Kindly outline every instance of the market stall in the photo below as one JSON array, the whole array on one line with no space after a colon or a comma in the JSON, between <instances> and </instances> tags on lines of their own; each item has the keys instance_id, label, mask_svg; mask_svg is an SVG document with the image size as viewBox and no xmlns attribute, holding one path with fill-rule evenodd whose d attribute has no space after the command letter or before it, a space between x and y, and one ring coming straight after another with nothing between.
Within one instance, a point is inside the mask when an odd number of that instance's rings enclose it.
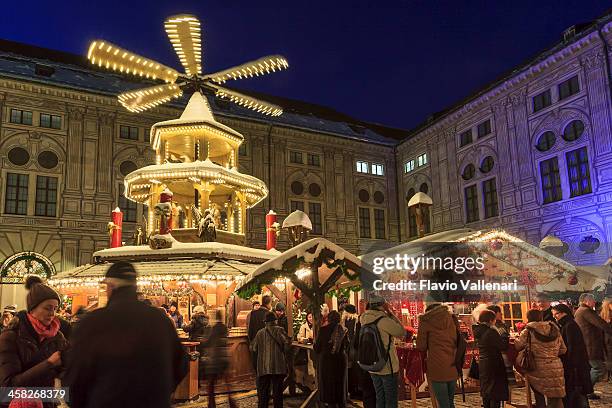
<instances>
[{"instance_id":1,"label":"market stall","mask_svg":"<svg viewBox=\"0 0 612 408\"><path fill-rule=\"evenodd\" d=\"M417 290L381 290L377 292L388 299L396 315L401 317L405 324L414 328L418 334L418 316L423 313L426 304L443 302L451 307L460 320L462 330L468 338L468 347L463 376L466 378L472 356L477 354L471 330L474 319L470 313L481 303L500 305L505 322L513 335L517 330L516 324L526 319L526 313L538 293L547 292L551 294L603 290L606 281L591 272L571 264L502 230L475 231L468 229L459 229L431 235L389 249L362 256L364 264L374 265L374 258L394 258L398 255L423 259L440 257L482 259L483 268L458 273L445 271L439 266L385 270L379 277L386 282L398 283L415 282ZM410 393L425 390L427 380L419 375L421 364L418 351L412 349L410 344L398 344L404 375L400 377L405 387L400 394L407 398ZM424 280L435 284L449 282L457 283L457 290L421 288L418 283ZM461 282L466 280L484 282L476 287L463 288ZM466 390L477 390L477 382L467 381ZM499 290L510 286L511 290ZM556 300L566 299L565 295Z\"/></svg>"},{"instance_id":2,"label":"market stall","mask_svg":"<svg viewBox=\"0 0 612 408\"><path fill-rule=\"evenodd\" d=\"M373 280L373 275L363 267L360 259L337 245L323 238L315 238L299 243L299 239L294 240L295 246L264 263L242 280L236 287L236 293L246 300L261 292L264 287L280 283L288 294L288 310L295 309L293 303L297 300L301 301L301 306L313 313L315 337L321 322L321 307L331 295L361 290L362 280ZM305 390L310 389L317 382L307 375L300 375L301 381L296 384ZM314 389L303 405L308 405L315 397L317 389ZM296 379L292 368L287 385L292 386ZM300 344L296 342L293 347L311 349L312 345ZM291 234L295 237L302 234L296 234L294 230Z\"/></svg>"}]
</instances>

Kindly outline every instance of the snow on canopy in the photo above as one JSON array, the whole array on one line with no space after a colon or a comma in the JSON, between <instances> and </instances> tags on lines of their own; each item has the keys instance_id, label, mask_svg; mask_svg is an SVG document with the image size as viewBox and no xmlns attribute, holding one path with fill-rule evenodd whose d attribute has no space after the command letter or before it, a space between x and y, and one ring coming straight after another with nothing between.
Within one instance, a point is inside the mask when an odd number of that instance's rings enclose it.
<instances>
[{"instance_id":1,"label":"snow on canopy","mask_svg":"<svg viewBox=\"0 0 612 408\"><path fill-rule=\"evenodd\" d=\"M418 192L410 199L408 203L408 207L411 207L418 204L432 205L433 203L432 199L426 194L422 192Z\"/></svg>"},{"instance_id":2,"label":"snow on canopy","mask_svg":"<svg viewBox=\"0 0 612 408\"><path fill-rule=\"evenodd\" d=\"M362 263L359 258L330 241L324 238L314 238L300 244L263 263L255 270L245 277L237 287L236 292L254 284L264 284L283 272L286 265L302 258L302 262L309 265L313 264L315 260L322 258L326 258L331 255L334 261L344 261L349 269L354 271L363 273L362 268ZM324 282L334 271L325 264L330 259L323 259L323 264L318 268L319 281ZM348 284L350 281L347 276L343 275L338 278L336 285Z\"/></svg>"},{"instance_id":3,"label":"snow on canopy","mask_svg":"<svg viewBox=\"0 0 612 408\"><path fill-rule=\"evenodd\" d=\"M297 226L301 226L309 230L312 230L312 223L307 214L300 210L296 210L288 215L283 222L282 228L288 228Z\"/></svg>"}]
</instances>

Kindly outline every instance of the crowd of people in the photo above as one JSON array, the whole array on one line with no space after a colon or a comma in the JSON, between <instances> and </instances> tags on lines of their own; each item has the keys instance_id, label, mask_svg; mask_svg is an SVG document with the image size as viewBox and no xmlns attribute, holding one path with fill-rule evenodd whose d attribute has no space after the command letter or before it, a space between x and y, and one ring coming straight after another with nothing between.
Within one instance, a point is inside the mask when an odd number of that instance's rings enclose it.
<instances>
[{"instance_id":1,"label":"crowd of people","mask_svg":"<svg viewBox=\"0 0 612 408\"><path fill-rule=\"evenodd\" d=\"M199 343L200 375L208 382L208 407L215 407L215 385L225 382L229 363L227 352L228 330L218 310L212 325L204 307L196 305L187 323L174 303L154 308L149 301L138 299L135 270L130 263L118 262L109 267L104 280L109 295L106 307L85 313L82 309L72 315L68 308L60 309L61 299L57 292L33 275L26 279L26 309L21 311L12 304L3 309L0 339L0 387L54 387L59 377L63 386L70 388L70 407L170 407L172 393L187 373L189 358L176 335L178 327L188 333L191 340ZM595 399L594 385L609 378L612 367L612 301L604 300L600 313L595 312L595 297L587 293L580 296L578 309L562 303L553 304L545 297L538 298L537 308L527 312L526 323L517 338L512 340L498 305L484 305L473 312L476 320L472 330L479 357L476 363L483 408L498 408L509 399L509 378L514 375L508 352L511 346L519 353L523 371L534 393L536 407L588 408L588 399ZM360 315L355 306L347 303L334 310L323 304L318 322L310 312L295 334L298 342L312 346L312 358L318 381L318 400L327 407L345 407L349 398L362 400L364 408L398 407L398 374L400 367L395 340L407 340L406 329L384 298L372 293ZM283 407L283 392L287 385L295 351L290 337L285 305L264 294L247 317L247 331L256 383L259 407L267 407L271 398L275 408ZM427 382L440 408L454 408L455 386L462 373L466 343L460 322L447 305L435 303L429 305L419 317L418 334L414 347L425 355ZM237 407L236 403L230 396L229 407ZM56 405L46 402L45 408Z\"/></svg>"}]
</instances>

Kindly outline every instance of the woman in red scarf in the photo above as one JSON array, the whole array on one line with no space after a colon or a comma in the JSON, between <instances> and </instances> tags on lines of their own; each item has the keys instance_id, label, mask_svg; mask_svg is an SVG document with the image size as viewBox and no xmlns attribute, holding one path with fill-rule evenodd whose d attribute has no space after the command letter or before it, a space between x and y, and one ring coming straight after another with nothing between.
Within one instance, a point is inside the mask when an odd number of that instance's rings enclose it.
<instances>
[{"instance_id":1,"label":"woman in red scarf","mask_svg":"<svg viewBox=\"0 0 612 408\"><path fill-rule=\"evenodd\" d=\"M55 314L60 304L60 297L51 287L44 285L38 276L28 276L25 286L28 291L26 299L27 311L20 311L0 336L0 387L52 387L62 364L60 352L66 349L67 341L59 330L61 324ZM44 408L56 405L46 403Z\"/></svg>"}]
</instances>

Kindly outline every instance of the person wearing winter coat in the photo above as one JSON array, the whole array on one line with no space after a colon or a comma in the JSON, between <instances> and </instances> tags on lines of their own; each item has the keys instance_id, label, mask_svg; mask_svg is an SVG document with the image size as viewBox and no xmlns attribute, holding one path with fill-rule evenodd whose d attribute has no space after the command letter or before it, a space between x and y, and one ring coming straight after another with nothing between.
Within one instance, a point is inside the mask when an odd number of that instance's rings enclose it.
<instances>
[{"instance_id":1,"label":"person wearing winter coat","mask_svg":"<svg viewBox=\"0 0 612 408\"><path fill-rule=\"evenodd\" d=\"M343 307L341 323L347 330L347 339L349 344L352 343L355 335L356 327L359 317L355 306L348 303ZM349 355L348 364L348 391L351 396L357 396L359 393L359 370L357 367L358 363Z\"/></svg>"},{"instance_id":2,"label":"person wearing winter coat","mask_svg":"<svg viewBox=\"0 0 612 408\"><path fill-rule=\"evenodd\" d=\"M594 296L588 293L582 293L579 299L580 306L575 313L575 320L582 332L586 346L588 354L589 363L591 367L590 375L593 386L599 381L603 380L606 373L605 364L604 341L606 334L612 334L612 326L600 317L594 310L595 302ZM594 394L591 394L589 398L596 399L600 398Z\"/></svg>"},{"instance_id":3,"label":"person wearing winter coat","mask_svg":"<svg viewBox=\"0 0 612 408\"><path fill-rule=\"evenodd\" d=\"M326 404L331 407L344 407L346 403L347 391L347 348L348 344L347 331L341 324L341 317L338 311L332 310L328 316L328 325L321 327L313 347L317 362L317 372L319 401Z\"/></svg>"},{"instance_id":4,"label":"person wearing winter coat","mask_svg":"<svg viewBox=\"0 0 612 408\"><path fill-rule=\"evenodd\" d=\"M268 311L264 320L265 327L258 331L250 346L257 358L257 375L258 379L256 383L259 408L267 408L270 395L270 388L272 387L274 403L274 408L283 408L283 381L287 370L284 352L286 347L291 344L291 340L283 328L276 325L276 313Z\"/></svg>"},{"instance_id":5,"label":"person wearing winter coat","mask_svg":"<svg viewBox=\"0 0 612 408\"><path fill-rule=\"evenodd\" d=\"M608 373L608 378L612 380L612 334L606 333L604 337L605 342L605 346L606 366ZM600 314L601 318L608 323L608 325L612 327L612 298L606 298L602 304L602 308Z\"/></svg>"},{"instance_id":6,"label":"person wearing winter coat","mask_svg":"<svg viewBox=\"0 0 612 408\"><path fill-rule=\"evenodd\" d=\"M309 343L313 342L314 336L313 328L314 330L313 313L308 313L304 322L300 327L297 338L298 342L303 343Z\"/></svg>"},{"instance_id":7,"label":"person wearing winter coat","mask_svg":"<svg viewBox=\"0 0 612 408\"><path fill-rule=\"evenodd\" d=\"M89 312L80 321L72 335L70 352L67 357L66 371L62 381L64 386L70 387L70 408L126 408L130 407L171 408L171 395L188 371L188 357L179 339L174 326L160 311L138 300L136 290L137 274L132 264L125 262L116 262L108 268L104 281L109 298L106 307Z\"/></svg>"},{"instance_id":8,"label":"person wearing winter coat","mask_svg":"<svg viewBox=\"0 0 612 408\"><path fill-rule=\"evenodd\" d=\"M499 408L502 401L507 401L509 398L509 390L505 364L502 356L502 352L508 349L509 341L509 337L507 333L501 334L495 328L496 315L494 311L490 310L484 310L479 317L478 324L473 327L474 336L478 346L479 354L479 370L480 392L484 408Z\"/></svg>"},{"instance_id":9,"label":"person wearing winter coat","mask_svg":"<svg viewBox=\"0 0 612 408\"><path fill-rule=\"evenodd\" d=\"M0 336L0 387L54 387L54 379L59 376L59 371L63 363L61 353L67 349L68 344L60 329L60 323L56 315L61 301L57 292L42 282L41 278L33 275L26 278L25 285L27 291L26 302L27 310L18 312L10 322ZM45 403L44 407L55 407L56 403Z\"/></svg>"},{"instance_id":10,"label":"person wearing winter coat","mask_svg":"<svg viewBox=\"0 0 612 408\"><path fill-rule=\"evenodd\" d=\"M190 323L183 326L184 331L189 334L189 340L192 341L203 342L207 340L210 335L211 329L208 316L206 315L204 307L199 305L193 308L193 314Z\"/></svg>"},{"instance_id":11,"label":"person wearing winter coat","mask_svg":"<svg viewBox=\"0 0 612 408\"><path fill-rule=\"evenodd\" d=\"M362 369L360 365L356 362L355 367L358 372L358 383L361 399L363 404L363 408L376 408L376 392L371 375L366 371ZM352 354L355 355L355 361L357 359L359 348L359 339L361 328L361 323L358 321L355 328L355 335L351 344ZM365 309L370 310L369 303Z\"/></svg>"},{"instance_id":12,"label":"person wearing winter coat","mask_svg":"<svg viewBox=\"0 0 612 408\"><path fill-rule=\"evenodd\" d=\"M588 408L588 403L587 396L593 393L593 388L590 379L590 366L588 362L588 355L581 330L575 321L573 317L571 309L566 305L562 304L558 304L552 307L552 311L553 315L561 329L561 334L564 342L567 348L567 352L561 356L564 372L566 396L564 399L564 406L567 408Z\"/></svg>"},{"instance_id":13,"label":"person wearing winter coat","mask_svg":"<svg viewBox=\"0 0 612 408\"><path fill-rule=\"evenodd\" d=\"M378 372L370 372L376 393L376 405L382 407L388 408L397 407L398 401L398 383L399 361L393 337L402 338L405 336L405 330L398 318L394 316L386 301L383 297L377 295L373 295L369 297L368 309L360 317L361 327L373 323L378 320L376 326L379 332L385 350L389 347L389 356L387 364Z\"/></svg>"},{"instance_id":14,"label":"person wearing winter coat","mask_svg":"<svg viewBox=\"0 0 612 408\"><path fill-rule=\"evenodd\" d=\"M525 374L535 395L536 407L562 408L562 398L566 395L565 390L564 369L560 358L567 350L561 335L560 330L556 323L542 320L542 310L528 310L527 317L528 323L515 343L517 352L525 348L530 336L531 349L535 362L535 369Z\"/></svg>"},{"instance_id":15,"label":"person wearing winter coat","mask_svg":"<svg viewBox=\"0 0 612 408\"><path fill-rule=\"evenodd\" d=\"M427 353L427 379L431 385L437 401L440 408L454 408L454 396L458 371L455 365L458 337L458 328L452 316L447 307L439 304L431 304L426 309L424 314L419 317L419 324L416 348Z\"/></svg>"}]
</instances>

